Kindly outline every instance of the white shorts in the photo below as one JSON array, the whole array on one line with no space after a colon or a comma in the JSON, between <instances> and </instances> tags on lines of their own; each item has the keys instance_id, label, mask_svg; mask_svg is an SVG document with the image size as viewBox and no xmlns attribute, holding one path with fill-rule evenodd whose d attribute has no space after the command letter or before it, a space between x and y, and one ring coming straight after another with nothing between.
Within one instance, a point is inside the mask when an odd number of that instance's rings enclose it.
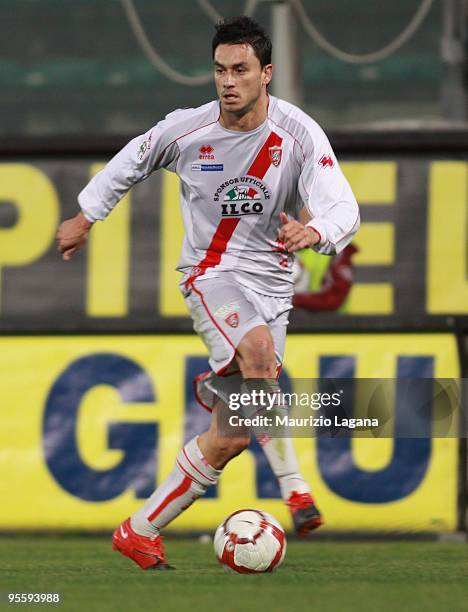
<instances>
[{"instance_id":1,"label":"white shorts","mask_svg":"<svg viewBox=\"0 0 468 612\"><path fill-rule=\"evenodd\" d=\"M229 377L229 388L241 383L240 375L234 376L238 371L238 367L234 360L238 345L249 330L260 325L267 325L272 335L278 368L282 365L289 314L292 307L292 298L271 296L259 293L240 284L235 275L229 272L223 272L219 277L205 278L197 278L187 288L182 281L180 287L194 324L194 329L201 338L209 351L209 364L213 371L196 377L195 383L197 398L203 406L212 409L212 402L206 398L201 402L200 398L204 395L202 387L209 387L211 392L221 397L225 397L224 393L218 393L218 387L225 387L228 383L225 377Z\"/></svg>"}]
</instances>

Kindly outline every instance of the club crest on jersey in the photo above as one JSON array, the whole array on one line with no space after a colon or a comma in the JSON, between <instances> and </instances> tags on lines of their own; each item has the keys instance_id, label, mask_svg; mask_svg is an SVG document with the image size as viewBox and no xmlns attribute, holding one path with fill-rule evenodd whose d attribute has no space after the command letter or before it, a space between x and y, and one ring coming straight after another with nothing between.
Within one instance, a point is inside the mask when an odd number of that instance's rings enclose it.
<instances>
[{"instance_id":1,"label":"club crest on jersey","mask_svg":"<svg viewBox=\"0 0 468 612\"><path fill-rule=\"evenodd\" d=\"M239 324L239 315L236 311L225 318L225 322L231 327L233 328L237 328Z\"/></svg>"},{"instance_id":2,"label":"club crest on jersey","mask_svg":"<svg viewBox=\"0 0 468 612\"><path fill-rule=\"evenodd\" d=\"M269 147L269 155L271 163L276 167L280 165L282 157L282 147L278 146L271 146L273 147Z\"/></svg>"}]
</instances>

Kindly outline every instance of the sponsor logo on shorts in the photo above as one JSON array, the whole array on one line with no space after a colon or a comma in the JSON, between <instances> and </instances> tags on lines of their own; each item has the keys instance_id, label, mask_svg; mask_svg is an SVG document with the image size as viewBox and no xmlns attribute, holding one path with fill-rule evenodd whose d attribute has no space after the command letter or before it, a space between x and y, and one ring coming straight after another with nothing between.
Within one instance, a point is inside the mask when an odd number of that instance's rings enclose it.
<instances>
[{"instance_id":1,"label":"sponsor logo on shorts","mask_svg":"<svg viewBox=\"0 0 468 612\"><path fill-rule=\"evenodd\" d=\"M220 172L224 170L224 165L222 164L210 164L196 163L192 163L191 168L192 171L203 172Z\"/></svg>"},{"instance_id":2,"label":"sponsor logo on shorts","mask_svg":"<svg viewBox=\"0 0 468 612\"><path fill-rule=\"evenodd\" d=\"M225 322L231 327L233 328L237 328L239 324L239 315L236 311L225 318Z\"/></svg>"}]
</instances>

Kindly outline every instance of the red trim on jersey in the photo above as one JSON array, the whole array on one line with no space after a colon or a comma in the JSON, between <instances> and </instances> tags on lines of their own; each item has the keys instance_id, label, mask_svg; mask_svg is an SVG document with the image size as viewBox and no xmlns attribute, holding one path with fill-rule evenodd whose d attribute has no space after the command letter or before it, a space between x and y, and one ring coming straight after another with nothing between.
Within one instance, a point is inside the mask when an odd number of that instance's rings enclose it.
<instances>
[{"instance_id":1,"label":"red trim on jersey","mask_svg":"<svg viewBox=\"0 0 468 612\"><path fill-rule=\"evenodd\" d=\"M215 123L217 123L217 121L213 121L196 128L195 128L179 136L169 143L163 150L162 155L164 155L164 154L168 147L169 147L173 144L176 143L179 148L179 154L180 152L180 148L177 141L195 132Z\"/></svg>"},{"instance_id":2,"label":"red trim on jersey","mask_svg":"<svg viewBox=\"0 0 468 612\"><path fill-rule=\"evenodd\" d=\"M195 269L199 268L198 272L190 276L185 285L186 288L190 286L196 278L204 274L207 268L213 267L219 264L222 256L232 235L240 220L240 218L230 218L228 219L222 219L219 224L203 259L195 268Z\"/></svg>"},{"instance_id":3,"label":"red trim on jersey","mask_svg":"<svg viewBox=\"0 0 468 612\"><path fill-rule=\"evenodd\" d=\"M360 215L359 205L357 205L357 214L355 219L350 229L347 231L345 233L341 239L342 240L352 233L354 228L356 224L359 219ZM320 242L318 243L319 245L323 238L316 228L310 225L306 225L312 228L320 237Z\"/></svg>"},{"instance_id":4,"label":"red trim on jersey","mask_svg":"<svg viewBox=\"0 0 468 612\"><path fill-rule=\"evenodd\" d=\"M280 146L282 142L282 138L274 132L271 132L268 138L257 155L247 173L247 175L254 176L260 179L264 177L272 162L270 155L269 148L275 146Z\"/></svg>"},{"instance_id":5,"label":"red trim on jersey","mask_svg":"<svg viewBox=\"0 0 468 612\"><path fill-rule=\"evenodd\" d=\"M185 476L181 484L168 495L162 502L146 519L150 522L170 503L178 497L183 496L190 487L193 481L194 480L186 476Z\"/></svg>"},{"instance_id":6,"label":"red trim on jersey","mask_svg":"<svg viewBox=\"0 0 468 612\"><path fill-rule=\"evenodd\" d=\"M215 123L217 123L217 120L201 126L183 134L179 136L172 141L164 148L159 157L158 160L162 159L166 151L171 145L176 144L178 148L179 152L176 162L176 169L177 167L178 161L180 157L180 147L177 141L197 131Z\"/></svg>"},{"instance_id":7,"label":"red trim on jersey","mask_svg":"<svg viewBox=\"0 0 468 612\"><path fill-rule=\"evenodd\" d=\"M273 123L279 128L285 132L299 145L304 162L306 158L306 157L302 146L299 140L290 132L285 128L275 121L270 117L269 120Z\"/></svg>"},{"instance_id":8,"label":"red trim on jersey","mask_svg":"<svg viewBox=\"0 0 468 612\"><path fill-rule=\"evenodd\" d=\"M215 233L204 258L197 266L204 269L211 267L214 267L220 263L222 254L225 252L228 242L232 236L232 235L240 220L239 218L231 218L227 219L222 219Z\"/></svg>"},{"instance_id":9,"label":"red trim on jersey","mask_svg":"<svg viewBox=\"0 0 468 612\"><path fill-rule=\"evenodd\" d=\"M207 268L214 267L220 263L222 255L226 250L229 241L241 218L226 218L221 220L203 259L194 269L199 269L196 273L191 275L185 284L186 289L190 286L196 278L204 274ZM272 131L258 153L246 174L261 179L262 179L268 170L272 162L270 155L269 148L273 146L280 146L282 142L282 138Z\"/></svg>"}]
</instances>

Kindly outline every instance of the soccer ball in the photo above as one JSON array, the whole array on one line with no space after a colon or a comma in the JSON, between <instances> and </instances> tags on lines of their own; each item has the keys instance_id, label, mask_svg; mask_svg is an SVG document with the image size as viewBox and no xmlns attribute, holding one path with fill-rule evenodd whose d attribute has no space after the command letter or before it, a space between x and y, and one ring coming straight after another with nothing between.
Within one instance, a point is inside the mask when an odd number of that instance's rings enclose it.
<instances>
[{"instance_id":1,"label":"soccer ball","mask_svg":"<svg viewBox=\"0 0 468 612\"><path fill-rule=\"evenodd\" d=\"M223 565L225 570L240 573L256 573L271 572L280 565L284 558L286 550L286 539L284 531L280 524L275 518L263 511L248 509L243 509L233 513L217 528L214 538L214 549L219 562Z\"/></svg>"}]
</instances>

